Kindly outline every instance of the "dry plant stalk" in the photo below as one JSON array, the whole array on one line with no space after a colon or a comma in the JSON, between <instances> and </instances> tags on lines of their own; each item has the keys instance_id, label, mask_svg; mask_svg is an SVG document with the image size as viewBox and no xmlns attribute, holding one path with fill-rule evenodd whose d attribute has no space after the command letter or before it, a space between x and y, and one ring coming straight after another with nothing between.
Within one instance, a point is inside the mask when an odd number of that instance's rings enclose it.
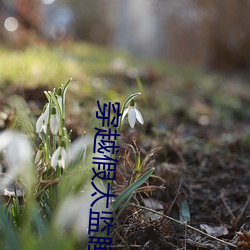
<instances>
[{"instance_id":1,"label":"dry plant stalk","mask_svg":"<svg viewBox=\"0 0 250 250\"><path fill-rule=\"evenodd\" d=\"M172 221L182 225L186 228L188 228L195 231L199 232L199 233L204 235L214 240L218 241L231 247L236 249L237 247L237 246L233 244L220 239L210 235L202 231L187 224L187 222L182 222L172 218L172 217L165 215L152 209L139 205L133 204L135 203L131 203L127 205L129 205L133 207L138 207L136 208L144 209L151 212L162 216Z\"/></svg>"}]
</instances>

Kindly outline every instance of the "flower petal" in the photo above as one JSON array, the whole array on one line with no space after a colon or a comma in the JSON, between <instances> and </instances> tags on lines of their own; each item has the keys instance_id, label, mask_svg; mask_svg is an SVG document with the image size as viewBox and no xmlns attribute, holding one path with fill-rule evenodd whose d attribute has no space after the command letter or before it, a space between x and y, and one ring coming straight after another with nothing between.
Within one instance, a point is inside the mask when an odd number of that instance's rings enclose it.
<instances>
[{"instance_id":1,"label":"flower petal","mask_svg":"<svg viewBox=\"0 0 250 250\"><path fill-rule=\"evenodd\" d=\"M73 141L70 146L67 155L67 161L70 163L74 162L74 161L83 157L87 155L86 154L87 146L91 145L93 142L94 138L90 135L85 135L82 137L80 137Z\"/></svg>"},{"instance_id":2,"label":"flower petal","mask_svg":"<svg viewBox=\"0 0 250 250\"><path fill-rule=\"evenodd\" d=\"M49 115L50 106L49 103L48 103L44 112L44 120L48 121Z\"/></svg>"},{"instance_id":3,"label":"flower petal","mask_svg":"<svg viewBox=\"0 0 250 250\"><path fill-rule=\"evenodd\" d=\"M48 120L49 116L49 103L46 107L45 111L41 114L37 121L36 126L36 132L39 133L42 131L44 131L44 133L46 133Z\"/></svg>"},{"instance_id":4,"label":"flower petal","mask_svg":"<svg viewBox=\"0 0 250 250\"><path fill-rule=\"evenodd\" d=\"M135 108L136 118L141 124L144 124L144 120L141 113L140 112L140 111Z\"/></svg>"},{"instance_id":5,"label":"flower petal","mask_svg":"<svg viewBox=\"0 0 250 250\"><path fill-rule=\"evenodd\" d=\"M9 144L13 139L14 135L14 133L8 130L6 130L0 133L0 151L4 150Z\"/></svg>"},{"instance_id":6,"label":"flower petal","mask_svg":"<svg viewBox=\"0 0 250 250\"><path fill-rule=\"evenodd\" d=\"M58 159L61 153L61 149L63 149L59 146L54 152L52 155L51 160L51 166L55 168L56 167L58 163Z\"/></svg>"},{"instance_id":7,"label":"flower petal","mask_svg":"<svg viewBox=\"0 0 250 250\"><path fill-rule=\"evenodd\" d=\"M0 150L5 149L4 159L7 164L7 171L0 184L0 189L5 187L14 180L18 177L21 177L26 186L30 186L31 182L33 182L32 159L33 155L32 148L31 144L28 138L23 134L7 130L0 134Z\"/></svg>"},{"instance_id":8,"label":"flower petal","mask_svg":"<svg viewBox=\"0 0 250 250\"><path fill-rule=\"evenodd\" d=\"M14 168L24 166L30 164L31 164L32 156L32 148L28 139L25 135L15 132L13 132L13 137L6 149L6 156L8 160L9 166L10 168Z\"/></svg>"},{"instance_id":9,"label":"flower petal","mask_svg":"<svg viewBox=\"0 0 250 250\"><path fill-rule=\"evenodd\" d=\"M64 169L66 164L67 158L67 153L65 149L63 148L62 147L61 154L61 162L60 167Z\"/></svg>"},{"instance_id":10,"label":"flower petal","mask_svg":"<svg viewBox=\"0 0 250 250\"><path fill-rule=\"evenodd\" d=\"M41 130L42 131L46 134L47 132L47 122L45 121L44 120Z\"/></svg>"},{"instance_id":11,"label":"flower petal","mask_svg":"<svg viewBox=\"0 0 250 250\"><path fill-rule=\"evenodd\" d=\"M57 96L57 100L61 110L62 112L62 96Z\"/></svg>"},{"instance_id":12,"label":"flower petal","mask_svg":"<svg viewBox=\"0 0 250 250\"><path fill-rule=\"evenodd\" d=\"M126 108L123 113L122 117L122 121L124 119L129 110L129 108Z\"/></svg>"},{"instance_id":13,"label":"flower petal","mask_svg":"<svg viewBox=\"0 0 250 250\"><path fill-rule=\"evenodd\" d=\"M35 158L35 162L37 165L40 160L41 160L42 156L43 150L41 150L39 149L36 154Z\"/></svg>"},{"instance_id":14,"label":"flower petal","mask_svg":"<svg viewBox=\"0 0 250 250\"><path fill-rule=\"evenodd\" d=\"M134 128L136 120L136 115L135 108L134 107L130 107L130 109L128 115L128 120L131 127Z\"/></svg>"},{"instance_id":15,"label":"flower petal","mask_svg":"<svg viewBox=\"0 0 250 250\"><path fill-rule=\"evenodd\" d=\"M55 135L58 133L59 129L59 123L58 116L56 114L52 114L50 120L50 126L51 132L54 136Z\"/></svg>"},{"instance_id":16,"label":"flower petal","mask_svg":"<svg viewBox=\"0 0 250 250\"><path fill-rule=\"evenodd\" d=\"M42 127L44 122L44 113L42 113L40 117L38 119L36 123L36 132L39 133L42 131Z\"/></svg>"},{"instance_id":17,"label":"flower petal","mask_svg":"<svg viewBox=\"0 0 250 250\"><path fill-rule=\"evenodd\" d=\"M58 164L59 168L60 168L64 169L65 167L65 162L63 158L61 157L62 158L58 159Z\"/></svg>"}]
</instances>

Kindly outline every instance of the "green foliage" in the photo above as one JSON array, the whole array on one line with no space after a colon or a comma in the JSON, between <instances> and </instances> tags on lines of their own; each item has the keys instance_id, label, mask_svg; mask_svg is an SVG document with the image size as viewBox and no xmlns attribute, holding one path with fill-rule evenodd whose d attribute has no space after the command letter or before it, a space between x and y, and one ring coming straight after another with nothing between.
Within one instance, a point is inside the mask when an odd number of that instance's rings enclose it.
<instances>
[{"instance_id":1,"label":"green foliage","mask_svg":"<svg viewBox=\"0 0 250 250\"><path fill-rule=\"evenodd\" d=\"M137 190L141 185L145 183L152 174L154 172L154 168L151 168L143 175L139 178L132 184L127 188L120 194L112 205L113 210L119 209L118 208L122 203L124 201L129 197L131 198L131 194Z\"/></svg>"},{"instance_id":2,"label":"green foliage","mask_svg":"<svg viewBox=\"0 0 250 250\"><path fill-rule=\"evenodd\" d=\"M67 62L61 60L61 56L59 52L54 51L42 46L37 47L29 47L23 51L19 51L11 50L4 48L0 48L1 57L2 59L0 63L0 82L15 83L25 85L29 84L31 85L38 82L43 83L54 82L55 84L56 79L60 81L66 78L67 74Z\"/></svg>"},{"instance_id":3,"label":"green foliage","mask_svg":"<svg viewBox=\"0 0 250 250\"><path fill-rule=\"evenodd\" d=\"M11 83L20 86L36 86L42 84L52 86L58 82L62 82L70 76L76 80L83 82L87 81L89 77L93 75L102 74L110 69L110 64L113 58L119 54L105 49L84 43L70 43L69 45L53 46L43 46L45 45L30 46L22 50L15 50L0 46L1 61L0 62L0 84L7 83L7 84ZM128 57L125 54L124 57Z\"/></svg>"},{"instance_id":4,"label":"green foliage","mask_svg":"<svg viewBox=\"0 0 250 250\"><path fill-rule=\"evenodd\" d=\"M10 198L8 202L1 205L0 214L0 246L8 250L59 249L70 250L85 249L88 236L87 227L89 220L87 216L91 202L91 194L93 190L88 183L91 179L93 151L92 146L94 138L89 135L84 135L72 143L71 138L71 132L65 128L66 112L66 93L70 80L59 88L44 92L47 99L47 103L38 119L34 130L34 123L30 118L30 113L27 106L21 98L13 96L12 108L18 113L12 121L11 127L21 131L28 136L33 145L38 144L35 148L36 153L32 163L32 168L23 168L24 172L10 172L11 177L15 182L10 184L14 186L15 196ZM137 154L136 174L132 183L122 192L112 204L112 209L118 212L117 218L138 188L146 182L153 172L153 167L143 174L145 162L140 160L140 154ZM23 143L16 137L14 146L12 142L17 134L23 140L29 139L13 132L8 131L3 133L8 142L1 147L15 147L17 153ZM124 102L121 109L122 114L131 101L140 94L139 92L130 95ZM8 167L15 169L23 160L21 155L20 162ZM17 196L17 186L21 188L23 196ZM99 180L98 188L105 188L103 183ZM32 181L26 182L33 176L33 170L36 176ZM118 131L120 131L122 117L121 116ZM96 207L102 212L102 206ZM81 227L79 229L79 219Z\"/></svg>"}]
</instances>

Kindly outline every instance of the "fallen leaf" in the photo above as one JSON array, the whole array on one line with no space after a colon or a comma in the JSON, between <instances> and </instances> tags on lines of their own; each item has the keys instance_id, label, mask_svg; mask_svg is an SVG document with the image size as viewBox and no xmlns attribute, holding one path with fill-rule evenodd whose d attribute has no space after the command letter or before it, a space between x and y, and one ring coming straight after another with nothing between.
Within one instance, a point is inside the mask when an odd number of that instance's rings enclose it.
<instances>
[{"instance_id":1,"label":"fallen leaf","mask_svg":"<svg viewBox=\"0 0 250 250\"><path fill-rule=\"evenodd\" d=\"M175 203L178 209L178 211L172 211L172 213L175 212L177 212L179 218L178 219L182 222L190 222L191 220L190 210L189 207L188 202L186 198L184 193L180 192L177 197Z\"/></svg>"},{"instance_id":2,"label":"fallen leaf","mask_svg":"<svg viewBox=\"0 0 250 250\"><path fill-rule=\"evenodd\" d=\"M219 226L211 226L206 224L202 224L201 223L200 228L208 234L212 236L217 237L224 235L227 235L229 233L227 227L225 225Z\"/></svg>"},{"instance_id":3,"label":"fallen leaf","mask_svg":"<svg viewBox=\"0 0 250 250\"><path fill-rule=\"evenodd\" d=\"M183 200L181 203L181 207L179 212L180 214L180 221L183 222L190 222L191 218L189 206L187 200Z\"/></svg>"},{"instance_id":4,"label":"fallen leaf","mask_svg":"<svg viewBox=\"0 0 250 250\"><path fill-rule=\"evenodd\" d=\"M163 214L163 206L159 201L149 198L144 198L143 200L144 206L157 211ZM152 221L156 220L162 217L161 215L153 213L153 212L148 211L144 211L144 212L147 217L148 218Z\"/></svg>"},{"instance_id":5,"label":"fallen leaf","mask_svg":"<svg viewBox=\"0 0 250 250\"><path fill-rule=\"evenodd\" d=\"M237 234L243 241L239 243L238 242L238 247L243 248L249 248L250 250L250 232L242 231L244 232L237 232Z\"/></svg>"},{"instance_id":6,"label":"fallen leaf","mask_svg":"<svg viewBox=\"0 0 250 250\"><path fill-rule=\"evenodd\" d=\"M144 198L143 201L144 205L149 208L155 210L163 210L163 206L159 201L149 198Z\"/></svg>"}]
</instances>

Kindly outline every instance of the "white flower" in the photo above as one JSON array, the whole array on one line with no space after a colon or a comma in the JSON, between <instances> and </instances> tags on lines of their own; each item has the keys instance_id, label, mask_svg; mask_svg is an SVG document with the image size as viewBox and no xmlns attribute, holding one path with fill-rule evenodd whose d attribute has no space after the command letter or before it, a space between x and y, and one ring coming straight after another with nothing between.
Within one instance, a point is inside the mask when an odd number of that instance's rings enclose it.
<instances>
[{"instance_id":1,"label":"white flower","mask_svg":"<svg viewBox=\"0 0 250 250\"><path fill-rule=\"evenodd\" d=\"M41 162L42 157L43 153L43 147L41 143L37 151L35 158L35 164L38 164L38 166Z\"/></svg>"},{"instance_id":2,"label":"white flower","mask_svg":"<svg viewBox=\"0 0 250 250\"><path fill-rule=\"evenodd\" d=\"M63 95L62 91L62 87L61 87L59 88L58 89L56 95L57 101L60 107L60 112L62 112L63 106L63 98L62 93Z\"/></svg>"},{"instance_id":3,"label":"white flower","mask_svg":"<svg viewBox=\"0 0 250 250\"><path fill-rule=\"evenodd\" d=\"M29 186L32 181L33 177L32 166L32 155L33 157L32 148L30 142L27 137L23 134L15 132L8 130L0 133L0 152L2 152L4 158L7 165L7 172L3 180L1 179L1 188L7 185L19 176L24 180L26 185Z\"/></svg>"},{"instance_id":4,"label":"white flower","mask_svg":"<svg viewBox=\"0 0 250 250\"><path fill-rule=\"evenodd\" d=\"M52 110L50 118L50 129L52 134L55 135L58 133L59 129L59 124L60 126L58 113L55 107L53 107Z\"/></svg>"},{"instance_id":5,"label":"white flower","mask_svg":"<svg viewBox=\"0 0 250 250\"><path fill-rule=\"evenodd\" d=\"M43 151L39 149L38 150L35 157L35 162L36 164L40 163L40 159L41 161Z\"/></svg>"},{"instance_id":6,"label":"white flower","mask_svg":"<svg viewBox=\"0 0 250 250\"><path fill-rule=\"evenodd\" d=\"M84 166L84 171L79 171L78 167L73 170L70 175L74 173L77 175L77 180L71 178L64 182L64 191L67 195L57 207L52 223L58 233L71 234L78 239L84 241L93 233L88 231L89 227L89 221L91 205L93 204L93 211L102 213L102 211L111 211L111 204L108 210L106 209L107 198L102 198L96 202L93 202L102 195L96 192L99 191L107 194L107 183L105 183L99 178L94 178L95 188L91 183L91 179L94 174L91 168L95 167L93 163L93 157L103 157L103 154L97 153L93 155L93 148L94 136L90 135L85 135L77 139L72 143L67 152L67 163L75 162L80 156L81 162L79 166L80 167ZM76 189L74 186L78 183L82 185L80 192L75 193ZM102 228L101 219L100 221L99 227ZM96 143L98 143L100 139L98 137ZM86 158L84 155L86 152Z\"/></svg>"},{"instance_id":7,"label":"white flower","mask_svg":"<svg viewBox=\"0 0 250 250\"><path fill-rule=\"evenodd\" d=\"M67 157L67 153L64 147L60 145L59 146L54 152L52 155L51 160L51 166L54 168L56 168L57 164L60 168L64 169L66 164Z\"/></svg>"},{"instance_id":8,"label":"white flower","mask_svg":"<svg viewBox=\"0 0 250 250\"><path fill-rule=\"evenodd\" d=\"M62 97L63 96L59 95L57 96L57 100L61 110L62 112Z\"/></svg>"},{"instance_id":9,"label":"white flower","mask_svg":"<svg viewBox=\"0 0 250 250\"><path fill-rule=\"evenodd\" d=\"M125 109L123 113L122 120L124 119L127 114L128 114L128 120L131 127L134 128L136 122L136 118L141 124L144 124L144 120L142 116L142 115L139 110L135 107L134 100L131 100L130 105L129 107Z\"/></svg>"},{"instance_id":10,"label":"white flower","mask_svg":"<svg viewBox=\"0 0 250 250\"><path fill-rule=\"evenodd\" d=\"M69 148L68 153L68 157L67 159L69 164L73 163L75 161L80 159L85 160L87 155L86 156L87 147L91 145L92 142L93 144L94 139L95 138L89 135L83 135L83 136L78 138L72 142ZM91 163L92 161L92 156L91 158Z\"/></svg>"},{"instance_id":11,"label":"white flower","mask_svg":"<svg viewBox=\"0 0 250 250\"><path fill-rule=\"evenodd\" d=\"M84 240L89 236L88 232L90 211L91 205L95 198L92 198L92 194L96 192L93 186L89 184L84 186L79 194L70 194L64 199L56 212L55 217L54 224L56 228L61 232L67 233L71 233L79 239ZM105 199L101 199L93 205L92 209L96 212L100 212L106 210L106 203ZM102 191L107 193L106 186L100 180L96 185L98 189Z\"/></svg>"},{"instance_id":12,"label":"white flower","mask_svg":"<svg viewBox=\"0 0 250 250\"><path fill-rule=\"evenodd\" d=\"M49 116L49 105L48 103L45 109L41 115L38 119L36 125L36 132L39 133L43 131L45 134L47 131L47 127Z\"/></svg>"}]
</instances>

